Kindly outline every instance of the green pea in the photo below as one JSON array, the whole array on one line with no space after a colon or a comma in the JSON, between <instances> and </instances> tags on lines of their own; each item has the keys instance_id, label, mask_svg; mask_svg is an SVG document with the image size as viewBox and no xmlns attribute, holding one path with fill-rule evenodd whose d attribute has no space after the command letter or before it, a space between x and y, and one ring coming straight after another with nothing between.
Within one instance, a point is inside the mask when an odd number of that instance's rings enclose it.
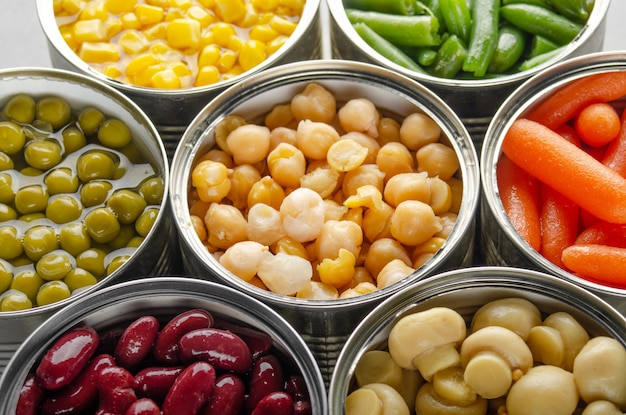
<instances>
[{"instance_id":1,"label":"green pea","mask_svg":"<svg viewBox=\"0 0 626 415\"><path fill-rule=\"evenodd\" d=\"M120 231L117 236L108 243L108 246L112 249L119 249L127 246L131 239L136 236L135 227L130 224L124 224L120 226Z\"/></svg>"},{"instance_id":2,"label":"green pea","mask_svg":"<svg viewBox=\"0 0 626 415\"><path fill-rule=\"evenodd\" d=\"M77 162L77 173L80 180L84 182L101 179L113 179L115 172L116 164L110 155L101 151L90 151L80 156Z\"/></svg>"},{"instance_id":3,"label":"green pea","mask_svg":"<svg viewBox=\"0 0 626 415\"><path fill-rule=\"evenodd\" d=\"M86 137L83 132L79 128L73 127L68 127L63 130L62 134L63 142L63 146L66 154L70 154L83 148L87 143Z\"/></svg>"},{"instance_id":4,"label":"green pea","mask_svg":"<svg viewBox=\"0 0 626 415\"><path fill-rule=\"evenodd\" d=\"M77 256L91 247L91 240L87 232L82 223L78 222L64 224L59 231L59 243L61 248L77 258Z\"/></svg>"},{"instance_id":5,"label":"green pea","mask_svg":"<svg viewBox=\"0 0 626 415\"><path fill-rule=\"evenodd\" d=\"M25 294L18 291L15 291L3 297L0 303L0 311L5 312L10 312L21 311L26 310L32 308L32 302Z\"/></svg>"},{"instance_id":6,"label":"green pea","mask_svg":"<svg viewBox=\"0 0 626 415\"><path fill-rule=\"evenodd\" d=\"M5 153L4 152L0 152L0 171L9 170L15 169L14 168L14 163L11 157Z\"/></svg>"},{"instance_id":7,"label":"green pea","mask_svg":"<svg viewBox=\"0 0 626 415\"><path fill-rule=\"evenodd\" d=\"M133 141L127 145L123 147L118 150L123 154L133 163L138 164L142 164L147 162L145 156L140 148Z\"/></svg>"},{"instance_id":8,"label":"green pea","mask_svg":"<svg viewBox=\"0 0 626 415\"><path fill-rule=\"evenodd\" d=\"M106 255L106 252L101 249L95 248L91 248L84 251L76 257L76 266L89 272L95 276L96 278L100 278L105 275L105 267L104 263Z\"/></svg>"},{"instance_id":9,"label":"green pea","mask_svg":"<svg viewBox=\"0 0 626 415\"><path fill-rule=\"evenodd\" d=\"M122 256L115 257L108 265L106 271L107 275L110 275L118 269L122 267L130 258L130 256L128 255L120 255Z\"/></svg>"},{"instance_id":10,"label":"green pea","mask_svg":"<svg viewBox=\"0 0 626 415\"><path fill-rule=\"evenodd\" d=\"M11 155L18 153L23 150L26 139L24 132L21 126L11 121L0 121L0 150L6 154Z\"/></svg>"},{"instance_id":11,"label":"green pea","mask_svg":"<svg viewBox=\"0 0 626 415\"><path fill-rule=\"evenodd\" d=\"M109 193L112 189L112 185L108 182L104 181L90 181L82 186L80 190L80 195L81 203L86 207L90 207L100 205L104 203L108 197Z\"/></svg>"},{"instance_id":12,"label":"green pea","mask_svg":"<svg viewBox=\"0 0 626 415\"><path fill-rule=\"evenodd\" d=\"M142 182L139 188L139 193L149 205L157 205L161 203L163 198L165 188L163 178L159 176L155 176L147 179Z\"/></svg>"},{"instance_id":13,"label":"green pea","mask_svg":"<svg viewBox=\"0 0 626 415\"><path fill-rule=\"evenodd\" d=\"M73 263L68 254L62 251L55 251L44 255L37 261L36 268L37 273L45 280L49 281L54 280L59 280L65 277L69 271L73 268Z\"/></svg>"},{"instance_id":14,"label":"green pea","mask_svg":"<svg viewBox=\"0 0 626 415\"><path fill-rule=\"evenodd\" d=\"M0 259L9 260L19 257L23 252L23 248L21 240L18 231L15 227L11 226L2 226L0 229Z\"/></svg>"},{"instance_id":15,"label":"green pea","mask_svg":"<svg viewBox=\"0 0 626 415\"><path fill-rule=\"evenodd\" d=\"M144 211L138 218L135 223L135 229L140 236L146 237L147 235L154 225L159 214L159 210L155 208L151 208Z\"/></svg>"},{"instance_id":16,"label":"green pea","mask_svg":"<svg viewBox=\"0 0 626 415\"><path fill-rule=\"evenodd\" d=\"M26 294L31 301L35 300L37 293L41 286L45 281L41 277L34 269L27 269L19 272L14 276L11 286L11 289L14 289Z\"/></svg>"},{"instance_id":17,"label":"green pea","mask_svg":"<svg viewBox=\"0 0 626 415\"><path fill-rule=\"evenodd\" d=\"M120 230L120 224L114 213L109 208L96 208L87 214L84 220L84 224L89 235L93 240L99 243L107 243L114 239L118 234Z\"/></svg>"},{"instance_id":18,"label":"green pea","mask_svg":"<svg viewBox=\"0 0 626 415\"><path fill-rule=\"evenodd\" d=\"M9 204L13 202L15 197L15 193L13 190L13 176L7 173L0 173L0 203L4 203Z\"/></svg>"},{"instance_id":19,"label":"green pea","mask_svg":"<svg viewBox=\"0 0 626 415\"><path fill-rule=\"evenodd\" d=\"M105 119L104 115L98 108L89 107L82 110L78 117L78 124L80 128L86 135L90 135L95 134L102 123Z\"/></svg>"},{"instance_id":20,"label":"green pea","mask_svg":"<svg viewBox=\"0 0 626 415\"><path fill-rule=\"evenodd\" d=\"M49 123L55 130L69 123L71 116L71 107L67 101L58 97L48 97L40 99L36 104L36 119L42 122Z\"/></svg>"},{"instance_id":21,"label":"green pea","mask_svg":"<svg viewBox=\"0 0 626 415\"><path fill-rule=\"evenodd\" d=\"M46 188L40 185L31 185L22 188L16 193L14 202L17 210L23 214L45 211L49 198Z\"/></svg>"},{"instance_id":22,"label":"green pea","mask_svg":"<svg viewBox=\"0 0 626 415\"><path fill-rule=\"evenodd\" d=\"M55 140L31 140L26 146L24 150L24 157L29 166L45 171L55 166L61 162L62 158L62 149L59 143Z\"/></svg>"},{"instance_id":23,"label":"green pea","mask_svg":"<svg viewBox=\"0 0 626 415\"><path fill-rule=\"evenodd\" d=\"M70 270L63 280L67 285L71 292L94 285L98 282L95 276L88 271L81 268L75 268Z\"/></svg>"},{"instance_id":24,"label":"green pea","mask_svg":"<svg viewBox=\"0 0 626 415\"><path fill-rule=\"evenodd\" d=\"M127 247L132 248L137 248L142 244L145 239L144 237L140 236L135 236L128 242Z\"/></svg>"},{"instance_id":25,"label":"green pea","mask_svg":"<svg viewBox=\"0 0 626 415\"><path fill-rule=\"evenodd\" d=\"M36 104L34 98L27 94L17 94L12 97L9 100L5 105L1 114L6 118L19 123L27 124L31 124L35 118Z\"/></svg>"},{"instance_id":26,"label":"green pea","mask_svg":"<svg viewBox=\"0 0 626 415\"><path fill-rule=\"evenodd\" d=\"M23 168L19 170L20 174L21 174L28 177L36 177L42 175L44 172L40 169L30 166Z\"/></svg>"},{"instance_id":27,"label":"green pea","mask_svg":"<svg viewBox=\"0 0 626 415\"><path fill-rule=\"evenodd\" d=\"M49 172L44 179L44 183L47 188L50 195L54 195L64 193L74 193L78 190L79 184L78 176L69 168L61 167L62 168L57 168Z\"/></svg>"},{"instance_id":28,"label":"green pea","mask_svg":"<svg viewBox=\"0 0 626 415\"><path fill-rule=\"evenodd\" d=\"M46 215L49 219L58 224L64 224L76 220L81 216L82 208L77 199L72 196L62 195L51 199L45 210Z\"/></svg>"},{"instance_id":29,"label":"green pea","mask_svg":"<svg viewBox=\"0 0 626 415\"><path fill-rule=\"evenodd\" d=\"M4 293L5 291L9 289L13 278L12 266L8 263L4 261L0 261L0 294Z\"/></svg>"},{"instance_id":30,"label":"green pea","mask_svg":"<svg viewBox=\"0 0 626 415\"><path fill-rule=\"evenodd\" d=\"M17 212L9 205L2 203L0 203L0 222L4 222L18 218L17 217Z\"/></svg>"},{"instance_id":31,"label":"green pea","mask_svg":"<svg viewBox=\"0 0 626 415\"><path fill-rule=\"evenodd\" d=\"M122 121L118 119L106 119L99 127L97 135L99 142L103 145L110 148L122 148L130 143L132 136L129 127Z\"/></svg>"},{"instance_id":32,"label":"green pea","mask_svg":"<svg viewBox=\"0 0 626 415\"><path fill-rule=\"evenodd\" d=\"M111 196L107 202L107 206L115 213L120 223L129 224L135 221L147 206L146 202L140 194L128 189L122 189L117 191Z\"/></svg>"},{"instance_id":33,"label":"green pea","mask_svg":"<svg viewBox=\"0 0 626 415\"><path fill-rule=\"evenodd\" d=\"M31 228L26 231L23 238L23 243L24 251L29 258L34 261L39 260L42 256L59 248L58 242L55 229L49 226L38 225Z\"/></svg>"},{"instance_id":34,"label":"green pea","mask_svg":"<svg viewBox=\"0 0 626 415\"><path fill-rule=\"evenodd\" d=\"M33 212L35 213L31 213L25 214L19 217L19 220L25 222L32 222L36 220L42 219L46 219L45 213L43 212Z\"/></svg>"},{"instance_id":35,"label":"green pea","mask_svg":"<svg viewBox=\"0 0 626 415\"><path fill-rule=\"evenodd\" d=\"M32 265L33 261L24 254L23 254L15 258L8 261L14 268L16 268L21 267L27 265Z\"/></svg>"},{"instance_id":36,"label":"green pea","mask_svg":"<svg viewBox=\"0 0 626 415\"><path fill-rule=\"evenodd\" d=\"M57 280L44 283L37 294L36 298L36 302L39 306L43 306L52 304L66 299L70 297L71 293L69 287L62 281L55 281Z\"/></svg>"}]
</instances>

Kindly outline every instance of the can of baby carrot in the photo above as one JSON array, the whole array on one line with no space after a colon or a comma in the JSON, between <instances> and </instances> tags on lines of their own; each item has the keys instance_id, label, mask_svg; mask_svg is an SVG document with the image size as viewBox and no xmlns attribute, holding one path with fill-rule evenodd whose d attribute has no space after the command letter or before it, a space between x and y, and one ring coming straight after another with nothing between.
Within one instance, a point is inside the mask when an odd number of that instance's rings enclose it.
<instances>
[{"instance_id":1,"label":"can of baby carrot","mask_svg":"<svg viewBox=\"0 0 626 415\"><path fill-rule=\"evenodd\" d=\"M483 262L492 265L511 265L544 271L587 288L612 304L622 313L626 312L626 273L623 265L626 198L621 155L625 135L624 110L626 103L626 55L622 52L599 52L567 60L540 73L520 86L501 106L487 129L481 155L482 200L478 240ZM585 112L599 107L604 116L593 116L593 123L585 122Z\"/></svg>"},{"instance_id":2,"label":"can of baby carrot","mask_svg":"<svg viewBox=\"0 0 626 415\"><path fill-rule=\"evenodd\" d=\"M485 131L493 115L505 99L522 83L539 72L567 58L602 50L610 0L597 0L586 3L591 7L574 12L558 7L548 6L547 2L506 2L478 2L476 9L467 9L467 4L454 0L441 5L435 1L417 2L391 1L379 6L374 2L344 0L328 2L330 14L333 56L378 64L420 81L443 98L463 120L480 150ZM472 22L486 22L494 27L484 33L484 45L492 44L496 51L480 70L476 70L474 62L483 58L475 56L470 35ZM456 7L455 11L445 8ZM543 3L545 7L536 4Z\"/></svg>"}]
</instances>

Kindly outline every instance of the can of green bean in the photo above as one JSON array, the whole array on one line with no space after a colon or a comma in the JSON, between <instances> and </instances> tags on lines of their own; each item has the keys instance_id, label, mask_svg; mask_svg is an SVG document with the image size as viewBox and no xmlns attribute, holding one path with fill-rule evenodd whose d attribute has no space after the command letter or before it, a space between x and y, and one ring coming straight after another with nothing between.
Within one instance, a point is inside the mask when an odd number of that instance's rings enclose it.
<instances>
[{"instance_id":1,"label":"can of green bean","mask_svg":"<svg viewBox=\"0 0 626 415\"><path fill-rule=\"evenodd\" d=\"M557 8L544 2L493 1L475 2L475 8L470 9L461 1L421 2L392 1L388 6L405 5L394 10L367 9L377 2L346 0L328 3L331 17L333 56L378 64L418 80L438 94L462 118L475 141L479 151L488 124L501 103L523 82L539 72L566 58L602 50L607 16L610 0L596 0L591 10L582 9L575 13ZM477 70L476 61L483 61L482 55L492 56L494 63ZM480 39L482 26L484 42L475 41L485 47L472 48L470 36ZM476 22L476 36L472 30L471 22ZM504 66L502 55L511 61ZM554 31L561 35L553 37Z\"/></svg>"},{"instance_id":2,"label":"can of green bean","mask_svg":"<svg viewBox=\"0 0 626 415\"><path fill-rule=\"evenodd\" d=\"M0 290L0 371L4 367L15 350L28 335L51 315L68 304L115 281L172 272L179 259L169 203L169 165L164 147L153 124L138 106L118 91L92 78L59 69L15 68L0 71L1 92L0 97L2 139L2 217L0 224L2 243L0 264L2 279ZM103 134L98 140L98 131L107 131L105 125L117 125L116 134ZM115 145L115 140L123 136L127 138Z\"/></svg>"},{"instance_id":3,"label":"can of green bean","mask_svg":"<svg viewBox=\"0 0 626 415\"><path fill-rule=\"evenodd\" d=\"M417 82L381 67L356 62L336 60L316 60L283 65L255 75L222 93L202 110L186 131L172 162L171 196L185 267L190 275L216 280L243 291L275 308L300 332L315 353L327 381L344 341L358 321L377 303L399 289L431 275L438 270L472 264L475 218L477 203L477 163L474 146L462 123L443 101ZM400 235L384 229L389 222L382 213L394 204L399 212L409 205L408 218L419 218L420 204L395 205L389 193L383 198L382 177L404 171L415 186L427 175L416 171L417 150L407 150L396 135L403 120L414 118L428 122L407 131L424 131L435 125L434 147L442 149L458 161L458 169L443 188L457 187L457 206L435 219L453 218L454 224L449 233L427 238L425 243L399 242ZM343 108L350 113L352 105L358 105L355 119L362 117L370 127L368 134L337 125L336 112ZM265 155L269 148L257 151L256 142L233 144L244 130L269 138L265 133L274 135L274 152ZM213 192L203 190L203 180L218 185L228 175L230 193L212 202L199 199ZM293 156L285 156L287 160L301 160L283 174L268 165L277 162L282 151ZM380 269L389 262L400 266L395 278L388 281ZM260 152L262 160L237 163L250 147L252 158ZM407 223L402 228L411 232L422 225ZM368 114L380 114L380 120L371 125ZM336 138L337 147L329 147L324 140ZM298 206L305 206L300 215L289 213ZM254 261L255 248L266 260ZM392 154L388 167L383 167L386 154ZM358 159L358 163L344 171L337 165L348 166ZM312 136L306 135L307 127L318 131ZM207 167L204 179L197 166ZM301 134L300 144L289 138ZM387 153L391 148L402 149L400 153ZM276 228L270 223L282 216ZM294 114L308 114L298 121ZM274 203L264 195L276 195ZM352 183L351 175L363 178ZM421 228L431 228L427 220ZM385 136L392 141L385 147ZM225 243L235 233L232 243Z\"/></svg>"},{"instance_id":4,"label":"can of green bean","mask_svg":"<svg viewBox=\"0 0 626 415\"><path fill-rule=\"evenodd\" d=\"M133 2L118 10L114 6L108 9L97 1L80 2L80 6L69 2L66 7L50 0L37 0L37 11L40 24L47 39L49 52L53 66L91 76L121 91L138 104L154 122L164 142L170 160L184 130L200 109L220 92L252 74L283 63L320 57L320 33L319 14L320 0L300 0L280 5L276 2L262 4L246 0L234 4L197 1L185 2L185 6L168 2ZM184 85L155 87L147 84L154 73L167 67L181 76ZM263 60L249 68L237 64L240 50L246 42L253 27L259 29L250 36L255 46L250 52L252 61ZM82 38L70 33L82 33L84 28L97 21L101 21L100 29L107 34L98 40L98 31L85 35L84 47L78 51L77 44ZM221 73L218 79L199 85L190 80L190 71L197 75L200 67L206 65L207 79ZM130 60L136 61L132 66L148 70L134 78L123 79ZM101 58L84 56L86 50L102 53ZM107 66L119 66L118 70L108 70ZM170 35L167 28L172 20L177 20L170 28ZM73 23L78 23L78 30L73 30Z\"/></svg>"},{"instance_id":5,"label":"can of green bean","mask_svg":"<svg viewBox=\"0 0 626 415\"><path fill-rule=\"evenodd\" d=\"M546 122L536 118L538 111L543 112L546 119L552 118L554 113L549 110L536 110L559 96L567 96L568 106L559 106L558 111L573 117L558 122L559 126L550 125L549 130L556 131L568 138L566 131L573 131L583 150L594 156L593 164L604 169L607 165L605 147L591 147L582 141L574 127L574 119L579 112L592 101L608 103L618 114L622 114L626 105L626 91L620 92L620 83L615 81L604 82L602 77L613 76L626 79L626 54L619 52L601 52L570 59L541 72L518 88L501 106L487 130L481 156L482 195L479 240L485 263L493 265L508 265L534 269L549 273L584 287L609 302L621 312L626 314L626 291L623 284L626 275L617 264L613 267L621 272L622 278L612 282L583 275L567 267L562 257L564 247L590 241L585 236L598 227L604 227L617 229L622 225L610 223L610 219L599 218L580 205L586 198L597 199L589 189L585 191L585 198L573 195L566 198L575 202L571 211L576 219L575 227L565 226L565 222L559 222L566 242L557 251L550 248L557 237L548 238L549 223L544 219L541 241L537 244L530 238L523 238L504 207L508 186L499 188L498 167L503 158L503 141L515 120L528 117L544 126ZM554 184L549 185L529 174L531 183L541 182L536 188L544 194L532 210L548 216L548 200L555 200L553 196L547 199L545 186L554 188ZM600 87L594 87L590 80L599 79L604 86L617 90L617 95L610 96ZM597 190L601 193L613 193L615 189L605 186ZM579 164L568 168L571 173L581 170L584 166ZM617 241L595 240L596 243L615 245ZM554 203L557 212L564 212L562 203ZM578 181L571 189L583 189L584 184ZM558 195L568 190L559 187ZM592 90L585 88L587 83ZM590 97L591 101L583 97Z\"/></svg>"}]
</instances>

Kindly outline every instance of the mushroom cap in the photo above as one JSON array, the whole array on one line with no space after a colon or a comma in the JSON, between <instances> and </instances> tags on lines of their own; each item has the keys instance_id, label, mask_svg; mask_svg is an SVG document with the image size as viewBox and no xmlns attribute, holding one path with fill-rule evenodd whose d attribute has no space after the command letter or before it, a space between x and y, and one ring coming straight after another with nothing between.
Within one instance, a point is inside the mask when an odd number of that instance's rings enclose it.
<instances>
[{"instance_id":1,"label":"mushroom cap","mask_svg":"<svg viewBox=\"0 0 626 415\"><path fill-rule=\"evenodd\" d=\"M525 340L527 339L531 328L542 324L541 312L535 304L526 299L514 297L508 297L491 301L480 307L474 314L471 324L471 332L474 332L484 327L491 326L501 326L510 329L519 335Z\"/></svg>"},{"instance_id":2,"label":"mushroom cap","mask_svg":"<svg viewBox=\"0 0 626 415\"><path fill-rule=\"evenodd\" d=\"M464 341L461 346L460 354L462 367L466 367L472 357L477 354L484 351L491 351L501 356L509 365L513 369L520 369L526 373L533 365L533 356L528 346L521 337L512 331L506 328L498 326L489 326L481 329L469 335Z\"/></svg>"}]
</instances>

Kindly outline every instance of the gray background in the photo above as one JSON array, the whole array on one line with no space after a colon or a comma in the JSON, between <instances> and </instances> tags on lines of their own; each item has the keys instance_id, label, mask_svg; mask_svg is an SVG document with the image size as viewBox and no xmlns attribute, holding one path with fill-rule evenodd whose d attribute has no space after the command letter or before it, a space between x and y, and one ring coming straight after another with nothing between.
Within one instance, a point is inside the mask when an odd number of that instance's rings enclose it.
<instances>
[{"instance_id":1,"label":"gray background","mask_svg":"<svg viewBox=\"0 0 626 415\"><path fill-rule=\"evenodd\" d=\"M51 65L44 35L39 25L35 4L35 0L0 0L1 7L0 16L0 68L24 66L37 66L50 67ZM607 28L604 47L605 50L626 50L626 25L622 22L626 14L626 0L612 0L607 17ZM327 18L327 13L322 13L323 17Z\"/></svg>"}]
</instances>

